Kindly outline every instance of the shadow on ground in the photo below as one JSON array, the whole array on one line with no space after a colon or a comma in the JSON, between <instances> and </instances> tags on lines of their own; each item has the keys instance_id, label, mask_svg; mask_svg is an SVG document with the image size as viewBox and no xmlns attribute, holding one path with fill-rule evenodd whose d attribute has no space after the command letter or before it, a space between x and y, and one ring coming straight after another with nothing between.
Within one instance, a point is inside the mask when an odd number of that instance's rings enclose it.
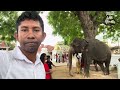
<instances>
[{"instance_id":1,"label":"shadow on ground","mask_svg":"<svg viewBox=\"0 0 120 90\"><path fill-rule=\"evenodd\" d=\"M60 63L55 65L58 67L53 67L53 71L52 75L53 79L117 79L117 70L110 70L110 74L108 75L103 75L103 73L100 69L97 73L94 68L95 67L91 67L90 70L90 77L88 78L86 78L82 75L84 74L78 74L76 73L76 69L74 66L72 69L73 75L75 76L71 77L68 73L69 69L66 64L67 63L62 63L64 64Z\"/></svg>"}]
</instances>

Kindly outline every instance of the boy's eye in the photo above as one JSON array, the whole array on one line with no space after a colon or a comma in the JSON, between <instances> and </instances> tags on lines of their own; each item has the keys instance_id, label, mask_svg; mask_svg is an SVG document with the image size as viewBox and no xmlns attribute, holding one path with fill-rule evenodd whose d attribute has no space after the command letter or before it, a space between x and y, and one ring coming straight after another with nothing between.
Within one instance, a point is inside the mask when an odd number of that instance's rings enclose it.
<instances>
[{"instance_id":1,"label":"boy's eye","mask_svg":"<svg viewBox=\"0 0 120 90\"><path fill-rule=\"evenodd\" d=\"M38 32L41 30L36 29L33 31Z\"/></svg>"},{"instance_id":2,"label":"boy's eye","mask_svg":"<svg viewBox=\"0 0 120 90\"><path fill-rule=\"evenodd\" d=\"M21 31L25 32L29 31L27 29L22 29Z\"/></svg>"}]
</instances>

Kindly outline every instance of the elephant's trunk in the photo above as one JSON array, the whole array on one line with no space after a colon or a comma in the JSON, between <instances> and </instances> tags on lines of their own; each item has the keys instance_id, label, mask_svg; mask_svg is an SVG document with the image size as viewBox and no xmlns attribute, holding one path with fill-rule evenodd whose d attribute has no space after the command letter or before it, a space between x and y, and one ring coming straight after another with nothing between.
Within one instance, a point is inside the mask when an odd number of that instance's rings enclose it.
<instances>
[{"instance_id":1,"label":"elephant's trunk","mask_svg":"<svg viewBox=\"0 0 120 90\"><path fill-rule=\"evenodd\" d=\"M72 67L72 57L73 51L71 46L68 53L69 65L69 75L72 76L73 76L71 71Z\"/></svg>"}]
</instances>

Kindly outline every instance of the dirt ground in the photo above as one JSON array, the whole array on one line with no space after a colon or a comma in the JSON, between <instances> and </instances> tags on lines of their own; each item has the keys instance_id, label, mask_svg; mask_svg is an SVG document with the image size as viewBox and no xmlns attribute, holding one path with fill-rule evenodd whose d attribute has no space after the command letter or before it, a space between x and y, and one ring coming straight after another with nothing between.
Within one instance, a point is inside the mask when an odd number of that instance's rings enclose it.
<instances>
[{"instance_id":1,"label":"dirt ground","mask_svg":"<svg viewBox=\"0 0 120 90\"><path fill-rule=\"evenodd\" d=\"M69 72L69 68L68 68L66 63L55 63L56 67L53 67L52 71L53 69L52 78L55 79L117 79L117 70L113 69L115 70L110 70L110 74L108 75L103 75L103 73L100 69L100 67L98 72L96 72L94 67L92 65L90 68L90 77L88 78L84 77L83 74L77 74L76 72L76 68L74 67L72 67L72 71L74 76L73 77L69 75L68 70Z\"/></svg>"}]
</instances>

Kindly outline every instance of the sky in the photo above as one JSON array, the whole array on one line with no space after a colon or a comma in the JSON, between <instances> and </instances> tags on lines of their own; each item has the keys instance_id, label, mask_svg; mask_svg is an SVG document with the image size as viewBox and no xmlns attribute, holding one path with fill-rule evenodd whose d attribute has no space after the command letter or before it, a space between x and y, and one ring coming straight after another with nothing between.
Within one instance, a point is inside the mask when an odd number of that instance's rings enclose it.
<instances>
[{"instance_id":1,"label":"sky","mask_svg":"<svg viewBox=\"0 0 120 90\"><path fill-rule=\"evenodd\" d=\"M57 45L55 44L59 41L63 41L62 37L60 36L56 36L52 35L53 28L52 27L48 22L47 17L49 11L45 11L42 15L41 13L40 15L42 18L44 22L44 30L46 34L46 38L45 39L42 43L42 44L47 45L53 45L51 46Z\"/></svg>"}]
</instances>

